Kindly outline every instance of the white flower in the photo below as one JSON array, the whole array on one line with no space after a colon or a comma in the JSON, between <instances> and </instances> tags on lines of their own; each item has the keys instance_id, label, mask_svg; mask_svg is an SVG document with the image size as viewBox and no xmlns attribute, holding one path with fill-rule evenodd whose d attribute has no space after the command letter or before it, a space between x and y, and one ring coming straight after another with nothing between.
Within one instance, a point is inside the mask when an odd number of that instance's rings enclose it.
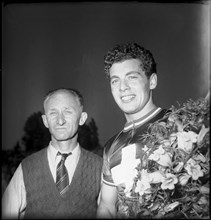
<instances>
[{"instance_id":1,"label":"white flower","mask_svg":"<svg viewBox=\"0 0 211 220\"><path fill-rule=\"evenodd\" d=\"M198 154L195 156L194 155L194 160L198 160L204 163L206 162L206 158L200 153Z\"/></svg>"},{"instance_id":2,"label":"white flower","mask_svg":"<svg viewBox=\"0 0 211 220\"><path fill-rule=\"evenodd\" d=\"M186 185L188 181L191 176L187 174L181 174L183 175L179 176L179 182L182 186Z\"/></svg>"},{"instance_id":3,"label":"white flower","mask_svg":"<svg viewBox=\"0 0 211 220\"><path fill-rule=\"evenodd\" d=\"M150 183L156 184L157 183L163 182L164 178L163 174L160 173L162 172L156 171L152 173L149 173L150 181Z\"/></svg>"},{"instance_id":4,"label":"white flower","mask_svg":"<svg viewBox=\"0 0 211 220\"><path fill-rule=\"evenodd\" d=\"M165 154L165 150L163 148L161 144L158 149L153 152L154 153L150 155L149 158L150 159L155 161L159 160L161 155Z\"/></svg>"},{"instance_id":5,"label":"white flower","mask_svg":"<svg viewBox=\"0 0 211 220\"><path fill-rule=\"evenodd\" d=\"M178 162L177 166L174 168L175 173L176 172L180 172L184 164L183 162Z\"/></svg>"},{"instance_id":6,"label":"white flower","mask_svg":"<svg viewBox=\"0 0 211 220\"><path fill-rule=\"evenodd\" d=\"M195 163L197 162L191 158L187 161L186 167L185 165L185 168L190 176L191 176L193 180L197 180L198 178L203 176L204 175L199 164Z\"/></svg>"},{"instance_id":7,"label":"white flower","mask_svg":"<svg viewBox=\"0 0 211 220\"><path fill-rule=\"evenodd\" d=\"M172 143L170 139L165 139L161 141L162 146L165 147L170 147Z\"/></svg>"},{"instance_id":8,"label":"white flower","mask_svg":"<svg viewBox=\"0 0 211 220\"><path fill-rule=\"evenodd\" d=\"M165 178L161 185L161 188L164 189L169 189L171 190L175 188L175 185L178 181L177 177L173 174L169 173L167 173Z\"/></svg>"},{"instance_id":9,"label":"white flower","mask_svg":"<svg viewBox=\"0 0 211 220\"><path fill-rule=\"evenodd\" d=\"M152 203L149 207L149 208L151 212L158 209L160 206L160 202L158 201L154 203Z\"/></svg>"},{"instance_id":10,"label":"white flower","mask_svg":"<svg viewBox=\"0 0 211 220\"><path fill-rule=\"evenodd\" d=\"M201 186L199 189L200 192L204 194L209 194L210 192L210 191L209 187L205 186Z\"/></svg>"},{"instance_id":11,"label":"white flower","mask_svg":"<svg viewBox=\"0 0 211 220\"><path fill-rule=\"evenodd\" d=\"M193 143L196 143L198 135L195 132L191 131L187 131L189 132L181 131L183 132L178 132L177 134L178 148L182 149L183 150L188 153L190 153L192 151L193 147Z\"/></svg>"},{"instance_id":12,"label":"white flower","mask_svg":"<svg viewBox=\"0 0 211 220\"><path fill-rule=\"evenodd\" d=\"M143 169L141 172L141 178L137 181L137 185L135 189L135 192L139 193L140 197L141 196L146 193L150 193L151 192L150 177L148 173L147 174L147 170Z\"/></svg>"},{"instance_id":13,"label":"white flower","mask_svg":"<svg viewBox=\"0 0 211 220\"><path fill-rule=\"evenodd\" d=\"M170 212L171 211L180 204L177 200L176 202L174 202L170 204L168 204L168 205L164 207L164 211L166 212Z\"/></svg>"},{"instance_id":14,"label":"white flower","mask_svg":"<svg viewBox=\"0 0 211 220\"><path fill-rule=\"evenodd\" d=\"M151 187L149 183L147 182L138 180L137 182L137 186L136 187L135 192L139 193L140 197L141 196L146 193L149 193L150 191L150 187Z\"/></svg>"},{"instance_id":15,"label":"white flower","mask_svg":"<svg viewBox=\"0 0 211 220\"><path fill-rule=\"evenodd\" d=\"M144 144L144 148L141 149L145 152L149 150L149 148L145 145Z\"/></svg>"},{"instance_id":16,"label":"white flower","mask_svg":"<svg viewBox=\"0 0 211 220\"><path fill-rule=\"evenodd\" d=\"M150 160L154 160L155 161L159 164L165 167L167 167L171 166L172 163L171 158L171 154L167 152L163 149L162 145L160 145L158 149L153 152L154 153L150 155L149 158Z\"/></svg>"},{"instance_id":17,"label":"white flower","mask_svg":"<svg viewBox=\"0 0 211 220\"><path fill-rule=\"evenodd\" d=\"M198 204L203 205L208 204L208 201L206 197L204 196L203 196L199 199Z\"/></svg>"}]
</instances>

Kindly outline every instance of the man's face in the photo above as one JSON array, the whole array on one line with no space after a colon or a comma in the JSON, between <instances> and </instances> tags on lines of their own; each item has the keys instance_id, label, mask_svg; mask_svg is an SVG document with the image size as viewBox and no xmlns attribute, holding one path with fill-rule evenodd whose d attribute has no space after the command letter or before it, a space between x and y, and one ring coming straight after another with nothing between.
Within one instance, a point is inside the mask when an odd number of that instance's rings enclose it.
<instances>
[{"instance_id":1,"label":"man's face","mask_svg":"<svg viewBox=\"0 0 211 220\"><path fill-rule=\"evenodd\" d=\"M59 91L55 93L45 102L45 115L42 116L45 126L50 129L49 130L51 134L53 140L60 141L65 141L70 139L75 136L76 133L78 129L78 126L84 124L86 120L86 116L87 116L85 112L82 112L82 108L79 103L78 99L73 95L67 92L63 91Z\"/></svg>"},{"instance_id":2,"label":"man's face","mask_svg":"<svg viewBox=\"0 0 211 220\"><path fill-rule=\"evenodd\" d=\"M150 96L150 90L155 88L157 84L156 74L153 74L149 80L141 68L139 59L129 59L131 60L126 60L122 62L114 63L110 70L110 81L111 91L115 101L122 111L127 115L139 115L139 112L143 111L147 111L148 102L151 101Z\"/></svg>"}]
</instances>

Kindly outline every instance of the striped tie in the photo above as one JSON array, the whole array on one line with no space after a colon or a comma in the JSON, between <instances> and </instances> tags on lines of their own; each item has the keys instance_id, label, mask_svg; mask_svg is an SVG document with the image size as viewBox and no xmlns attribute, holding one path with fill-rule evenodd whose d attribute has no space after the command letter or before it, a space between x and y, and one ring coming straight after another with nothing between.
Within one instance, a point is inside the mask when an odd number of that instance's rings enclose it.
<instances>
[{"instance_id":1,"label":"striped tie","mask_svg":"<svg viewBox=\"0 0 211 220\"><path fill-rule=\"evenodd\" d=\"M63 154L59 152L58 151L57 155L61 155L62 157L60 162L58 163L56 173L56 185L60 193L60 195L65 195L63 194L67 191L69 184L69 179L67 170L64 163L65 163L66 158L71 154L72 154L71 152L67 154Z\"/></svg>"}]
</instances>

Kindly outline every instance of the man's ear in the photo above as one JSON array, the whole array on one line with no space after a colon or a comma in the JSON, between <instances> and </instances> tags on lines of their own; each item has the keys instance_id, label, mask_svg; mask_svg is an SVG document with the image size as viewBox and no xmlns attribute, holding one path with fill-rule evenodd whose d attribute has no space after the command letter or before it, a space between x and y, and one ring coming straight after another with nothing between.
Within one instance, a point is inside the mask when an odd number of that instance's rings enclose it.
<instances>
[{"instance_id":1,"label":"man's ear","mask_svg":"<svg viewBox=\"0 0 211 220\"><path fill-rule=\"evenodd\" d=\"M50 128L48 127L48 123L47 120L46 115L42 115L42 119L44 124L46 128Z\"/></svg>"},{"instance_id":2,"label":"man's ear","mask_svg":"<svg viewBox=\"0 0 211 220\"><path fill-rule=\"evenodd\" d=\"M150 89L152 90L156 88L157 84L157 75L158 74L154 73L150 76Z\"/></svg>"},{"instance_id":3,"label":"man's ear","mask_svg":"<svg viewBox=\"0 0 211 220\"><path fill-rule=\"evenodd\" d=\"M80 126L84 124L86 121L88 117L88 114L86 112L82 112L81 115L79 122L79 124Z\"/></svg>"}]
</instances>

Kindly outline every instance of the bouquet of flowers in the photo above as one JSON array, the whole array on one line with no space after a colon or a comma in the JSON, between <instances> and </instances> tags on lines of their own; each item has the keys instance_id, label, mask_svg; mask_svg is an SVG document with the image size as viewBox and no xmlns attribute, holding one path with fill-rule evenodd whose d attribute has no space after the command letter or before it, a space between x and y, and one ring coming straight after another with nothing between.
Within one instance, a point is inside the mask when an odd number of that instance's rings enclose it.
<instances>
[{"instance_id":1,"label":"bouquet of flowers","mask_svg":"<svg viewBox=\"0 0 211 220\"><path fill-rule=\"evenodd\" d=\"M142 137L140 141L144 142L144 146L139 164L137 168L137 175L134 179L133 186L130 191L130 197L123 194L119 195L119 216L122 218L165 218L198 218L210 218L209 211L209 186L210 158L209 125L210 117L209 100L202 98L195 101L191 99L177 108L172 106L162 119L150 125L148 131Z\"/></svg>"}]
</instances>

